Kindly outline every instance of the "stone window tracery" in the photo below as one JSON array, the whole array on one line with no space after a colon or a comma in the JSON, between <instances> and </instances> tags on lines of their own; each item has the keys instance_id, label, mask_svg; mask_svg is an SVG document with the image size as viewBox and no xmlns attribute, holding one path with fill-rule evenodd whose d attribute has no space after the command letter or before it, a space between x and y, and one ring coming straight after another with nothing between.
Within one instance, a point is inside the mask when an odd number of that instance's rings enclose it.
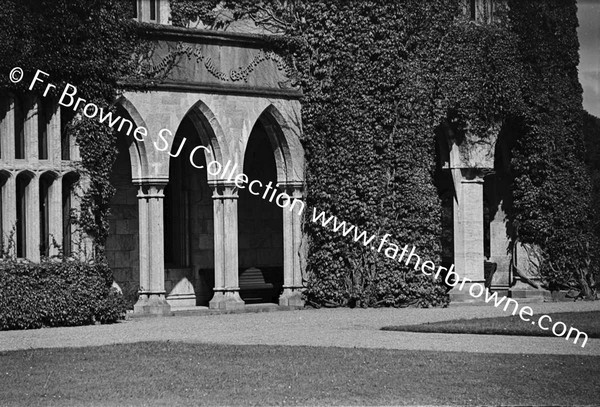
<instances>
[{"instance_id":1,"label":"stone window tracery","mask_svg":"<svg viewBox=\"0 0 600 407\"><path fill-rule=\"evenodd\" d=\"M61 246L65 254L71 253L71 225L70 212L72 207L77 207L77 197L72 193L77 179L74 160L78 160L79 153L74 141L67 138L66 125L73 116L62 117L56 100L49 98L36 99L20 95L3 94L0 98L4 113L0 118L0 123L2 155L0 157L0 229L3 254L38 261L43 256L57 255L59 248L52 244L54 240Z\"/></svg>"},{"instance_id":2,"label":"stone window tracery","mask_svg":"<svg viewBox=\"0 0 600 407\"><path fill-rule=\"evenodd\" d=\"M481 24L488 24L493 22L494 14L494 0L465 0L463 4L463 10L465 15L471 20Z\"/></svg>"}]
</instances>

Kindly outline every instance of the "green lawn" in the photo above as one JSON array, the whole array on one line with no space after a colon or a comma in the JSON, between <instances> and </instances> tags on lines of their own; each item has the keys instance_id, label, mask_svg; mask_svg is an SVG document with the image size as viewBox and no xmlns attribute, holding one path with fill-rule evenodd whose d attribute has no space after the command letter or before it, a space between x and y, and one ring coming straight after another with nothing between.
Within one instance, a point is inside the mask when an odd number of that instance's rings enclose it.
<instances>
[{"instance_id":1,"label":"green lawn","mask_svg":"<svg viewBox=\"0 0 600 407\"><path fill-rule=\"evenodd\" d=\"M551 330L543 330L537 326L537 319L542 315L535 315L529 318L536 321L535 325L530 322L522 321L518 315L512 316L491 318L463 319L413 325L383 327L382 330L436 333L453 333L476 334L535 336L554 336ZM600 338L600 311L592 311L588 312L569 312L548 314L552 319L552 323L546 319L541 322L544 327L550 327L555 323L560 321L566 324L568 329L571 326L584 332L591 338Z\"/></svg>"},{"instance_id":2,"label":"green lawn","mask_svg":"<svg viewBox=\"0 0 600 407\"><path fill-rule=\"evenodd\" d=\"M599 404L598 389L600 385L600 357L544 355L477 354L450 352L415 351L274 346L239 346L154 342L88 348L32 350L0 353L0 405L7 405L225 405L307 405L474 404L546 405Z\"/></svg>"}]
</instances>

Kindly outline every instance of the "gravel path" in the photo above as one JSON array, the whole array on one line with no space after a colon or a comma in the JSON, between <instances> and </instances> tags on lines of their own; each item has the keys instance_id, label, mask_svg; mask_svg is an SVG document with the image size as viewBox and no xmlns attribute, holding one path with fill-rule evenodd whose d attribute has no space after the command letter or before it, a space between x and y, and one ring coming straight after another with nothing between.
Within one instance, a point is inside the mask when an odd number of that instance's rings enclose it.
<instances>
[{"instance_id":1,"label":"gravel path","mask_svg":"<svg viewBox=\"0 0 600 407\"><path fill-rule=\"evenodd\" d=\"M81 347L145 341L181 341L199 343L219 343L245 345L249 344L326 346L420 350L456 351L492 353L522 353L588 355L600 355L600 339L590 339L584 349L563 338L547 337L530 337L389 332L379 330L382 326L411 324L455 319L508 315L500 309L489 306L454 306L444 309L327 309L203 316L189 316L136 319L110 325L0 332L0 351L37 348ZM592 302L542 303L529 304L536 314L566 311L581 311L600 310L600 301Z\"/></svg>"}]
</instances>

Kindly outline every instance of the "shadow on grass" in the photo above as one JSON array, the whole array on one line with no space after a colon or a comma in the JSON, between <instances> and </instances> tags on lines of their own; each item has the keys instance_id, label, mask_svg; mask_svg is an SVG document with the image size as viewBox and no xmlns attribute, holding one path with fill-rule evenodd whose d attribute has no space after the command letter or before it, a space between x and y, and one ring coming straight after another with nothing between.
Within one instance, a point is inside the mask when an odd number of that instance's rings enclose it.
<instances>
[{"instance_id":1,"label":"shadow on grass","mask_svg":"<svg viewBox=\"0 0 600 407\"><path fill-rule=\"evenodd\" d=\"M531 317L532 322L523 321L518 315L514 316L489 318L463 319L413 325L383 327L382 330L395 331L437 333L470 334L499 335L534 336L548 336L555 337L551 329L543 330L538 325L538 319L541 315ZM586 333L589 338L600 338L600 311L592 311L588 312L569 312L548 314L553 320L543 319L542 326L551 328L553 324L560 321L566 324L567 330L572 327Z\"/></svg>"}]
</instances>

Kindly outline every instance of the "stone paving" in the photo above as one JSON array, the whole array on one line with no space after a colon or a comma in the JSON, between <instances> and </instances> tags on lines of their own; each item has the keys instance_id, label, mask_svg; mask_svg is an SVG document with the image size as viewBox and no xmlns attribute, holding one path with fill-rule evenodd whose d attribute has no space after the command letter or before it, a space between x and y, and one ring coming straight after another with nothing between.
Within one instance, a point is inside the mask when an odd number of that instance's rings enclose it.
<instances>
[{"instance_id":1,"label":"stone paving","mask_svg":"<svg viewBox=\"0 0 600 407\"><path fill-rule=\"evenodd\" d=\"M378 330L384 326L432 322L462 318L472 318L508 315L503 310L489 306L453 306L443 309L328 309L199 316L184 316L134 319L111 325L106 325L0 332L0 351L37 348L82 347L146 341L182 341L196 343L214 343L243 345L256 344L267 345L324 346L418 350L459 351L489 353L519 353L585 355L600 355L600 339L590 339L584 349L563 338L551 337L536 337L390 332ZM600 301L592 302L543 303L529 304L536 314L555 312L600 310Z\"/></svg>"}]
</instances>

